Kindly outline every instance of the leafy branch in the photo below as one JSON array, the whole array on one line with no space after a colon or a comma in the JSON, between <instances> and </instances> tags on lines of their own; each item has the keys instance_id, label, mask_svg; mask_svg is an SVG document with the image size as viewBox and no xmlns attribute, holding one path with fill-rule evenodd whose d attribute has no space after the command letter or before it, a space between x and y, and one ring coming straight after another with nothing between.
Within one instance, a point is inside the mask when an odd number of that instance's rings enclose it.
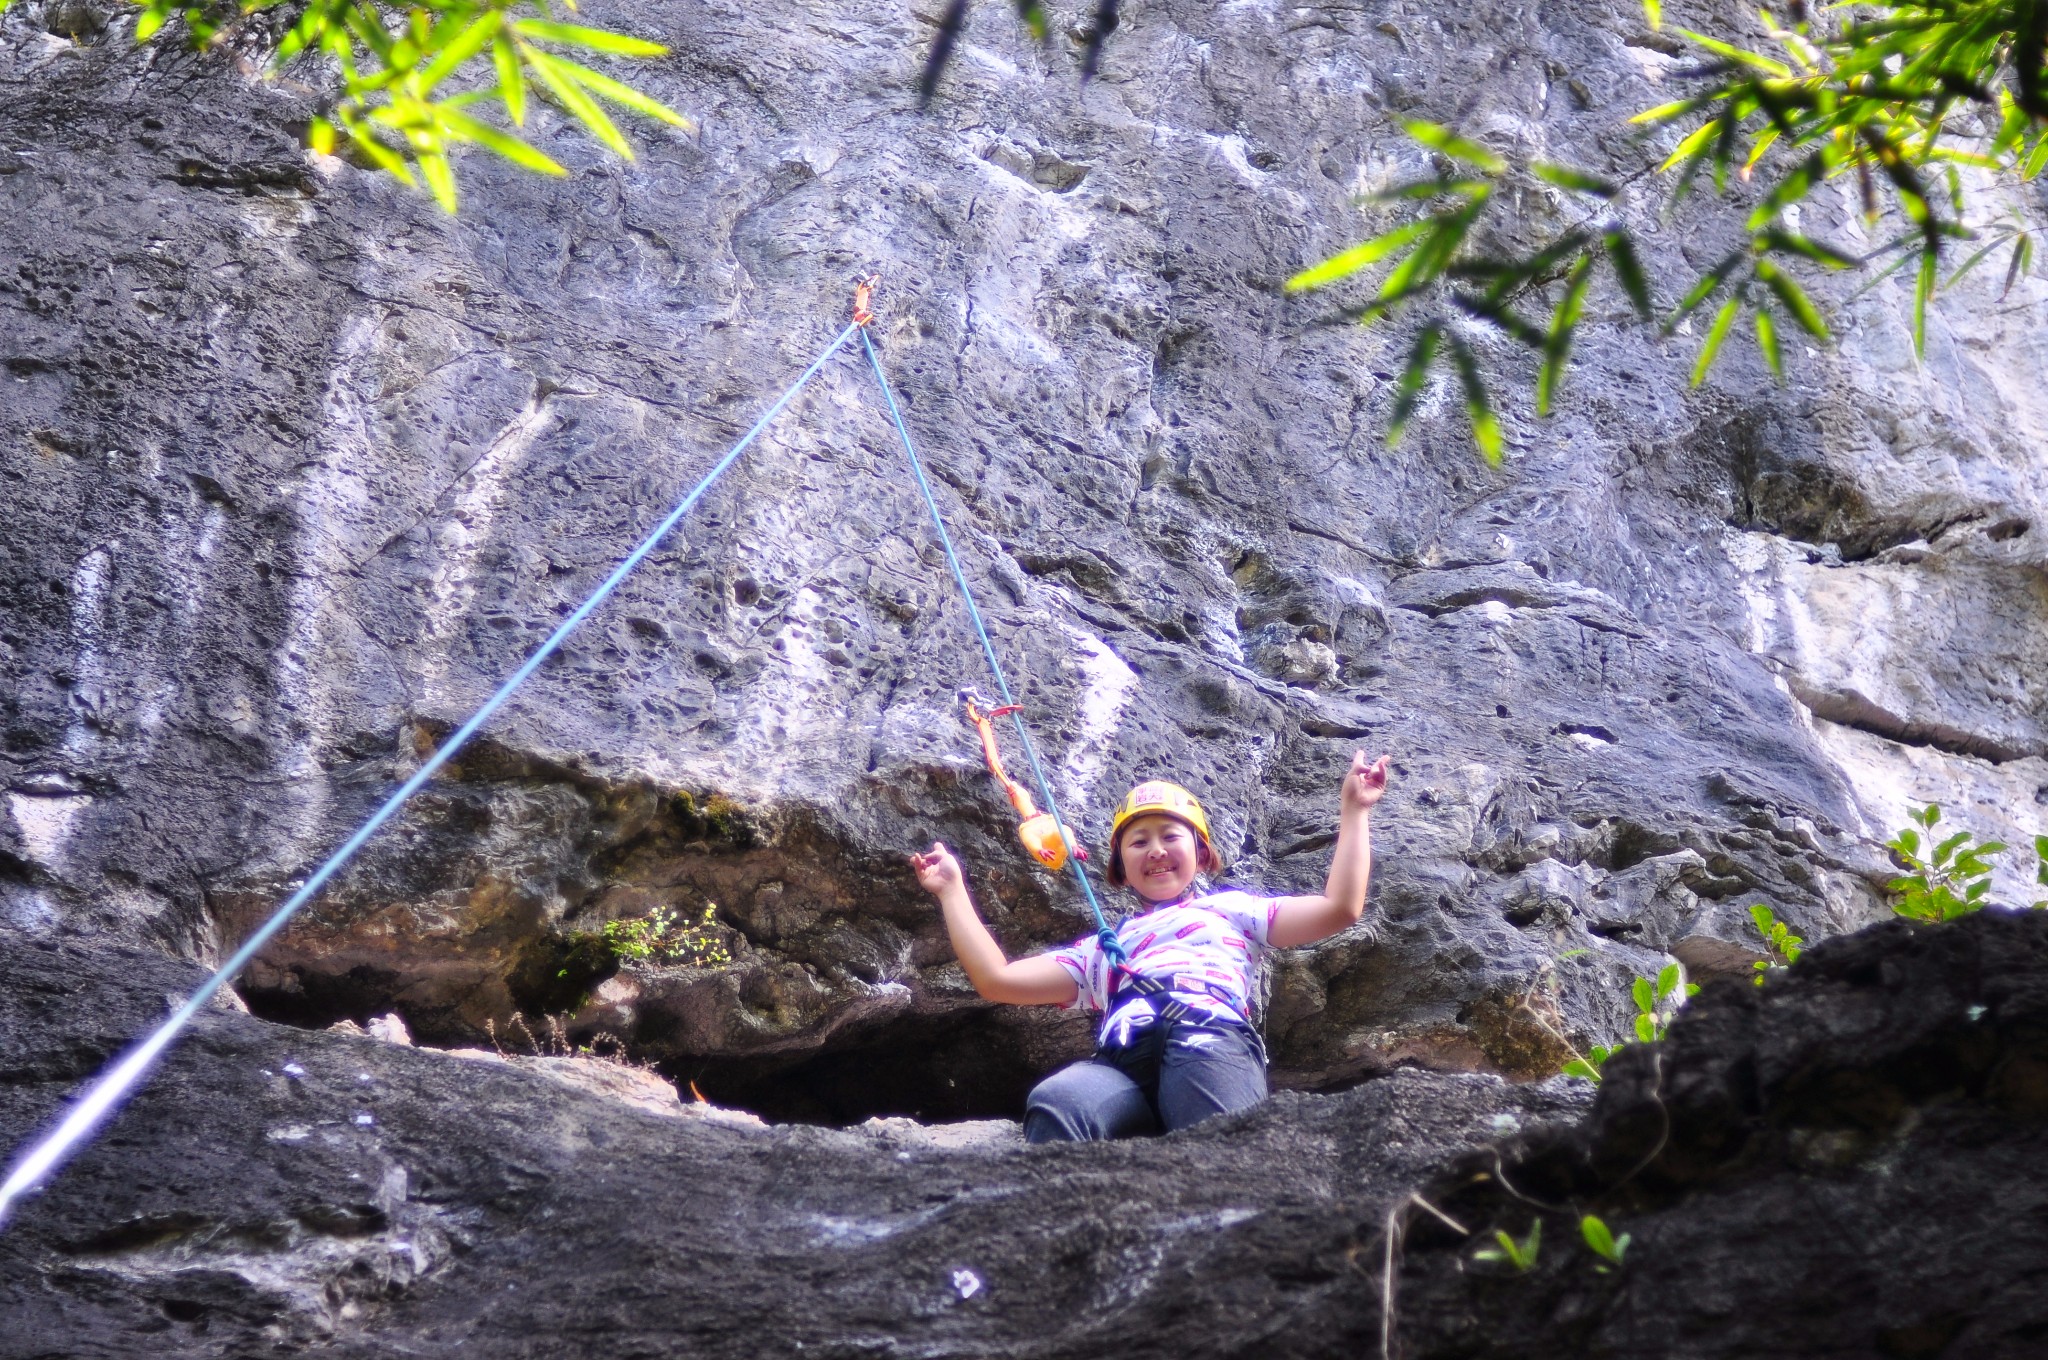
<instances>
[{"instance_id":1,"label":"leafy branch","mask_svg":"<svg viewBox=\"0 0 2048 1360\"><path fill-rule=\"evenodd\" d=\"M1681 75L1704 83L1697 93L1635 115L1644 129L1677 127L1684 135L1656 169L1678 174L1670 200L1682 200L1707 171L1718 193L1730 192L1730 179L1760 187L1737 244L1696 278L1660 326L1666 336L1686 328L1693 313L1713 308L1690 375L1693 387L1705 381L1745 311L1760 355L1780 382L1785 378L1784 336L1795 331L1827 344L1831 327L1797 276L1808 272L1877 269L1866 288L1916 263L1913 328L1916 353L1924 357L1928 304L1997 252L2007 251L2003 296L2033 269L2034 239L2017 212L1977 227L1966 223L1965 169L2031 180L2048 167L2048 5L2039 0L1889 0L1828 26L1810 20L1803 0L1792 0L1790 27L1762 14L1773 49L1766 53L1682 29L1701 61ZM1365 201L1427 203L1426 213L1291 277L1290 293L1329 287L1388 260L1396 262L1371 300L1351 314L1369 324L1404 311L1418 315L1416 334L1389 413L1389 444L1397 442L1434 369L1449 367L1459 376L1476 443L1491 463L1502 456L1499 420L1468 337L1475 327L1499 332L1538 355L1535 402L1539 416L1553 409L1597 262L1608 261L1641 320L1652 320L1652 301L1627 231L1618 221L1566 228L1525 251L1502 253L1479 228L1490 208L1532 180L1596 200L1612 200L1616 186L1584 170L1538 162L1518 169L1494 151L1433 123L1407 122L1408 134L1440 156L1438 177L1396 186ZM1893 213L1903 229L1873 251L1851 252L1800 231L1800 211L1820 186L1853 175L1867 226ZM1548 324L1536 325L1514 306L1529 292L1550 298ZM1942 281L1944 251L1962 239L1978 248ZM1662 23L1658 0L1645 0L1652 27Z\"/></svg>"},{"instance_id":2,"label":"leafy branch","mask_svg":"<svg viewBox=\"0 0 2048 1360\"><path fill-rule=\"evenodd\" d=\"M1789 28L1762 13L1775 56L1681 29L1706 60L1693 74L1710 83L1700 94L1643 112L1632 121L1651 126L1678 124L1703 115L1661 168L1681 170L1680 194L1709 166L1718 188L1725 188L1731 166L1745 183L1767 159L1782 167L1750 218L1750 230L1778 220L1825 182L1854 175L1866 224L1877 224L1889 199L1909 229L1859 263L1891 261L1879 278L1917 261L1913 330L1916 353L1924 357L1927 306L1936 291L1945 243L1979 236L1963 223L1966 205L1961 169L1972 168L2031 180L2048 167L2048 95L2043 85L2048 16L2037 15L2037 0L1912 0L1853 11L1832 29L1811 19L1802 0L1793 0ZM2002 228L1948 280L1951 285L2000 246L2011 246L2005 292L2030 269L2033 237L2017 224Z\"/></svg>"},{"instance_id":3,"label":"leafy branch","mask_svg":"<svg viewBox=\"0 0 2048 1360\"><path fill-rule=\"evenodd\" d=\"M1618 186L1576 168L1539 162L1523 168L1438 124L1411 119L1404 124L1409 136L1441 157L1437 176L1402 183L1367 197L1366 202L1431 204L1428 215L1390 230L1290 278L1284 287L1291 293L1329 287L1387 262L1393 263L1370 300L1351 313L1368 324L1407 308L1424 316L1394 394L1388 444L1397 443L1420 400L1432 367L1443 357L1457 370L1475 440L1489 463L1501 462L1504 442L1499 417L1459 320L1484 322L1538 356L1537 409L1544 416L1552 410L1597 267L1604 262L1641 318L1653 315L1649 287L1632 240L1618 220L1572 228L1535 250L1520 256L1497 254L1482 243L1481 221L1503 201L1514 202L1534 179L1590 204L1588 221L1618 194ZM1541 325L1520 310L1527 296L1561 281L1562 289Z\"/></svg>"},{"instance_id":4,"label":"leafy branch","mask_svg":"<svg viewBox=\"0 0 2048 1360\"><path fill-rule=\"evenodd\" d=\"M1638 977L1631 986L1631 997L1638 1009L1632 1025L1638 1042L1653 1043L1662 1039L1677 1012L1700 988L1685 981L1683 968L1675 962L1665 966L1654 979ZM1583 1055L1567 1061L1561 1070L1564 1075L1576 1076L1597 1082L1601 1080L1604 1063L1625 1045L1607 1046L1595 1045Z\"/></svg>"},{"instance_id":5,"label":"leafy branch","mask_svg":"<svg viewBox=\"0 0 2048 1360\"><path fill-rule=\"evenodd\" d=\"M630 161L634 151L604 106L620 108L690 131L696 124L653 97L564 54L570 52L634 58L660 57L669 50L662 44L596 27L559 21L549 0L412 0L402 7L373 0L307 0L277 45L268 68L273 76L298 59L326 59L340 82L309 126L308 144L326 155L347 147L410 186L423 187L451 214L459 204L451 155L459 146L480 146L527 170L558 177L567 173L562 165L517 134L477 115L493 104L513 128L524 128L532 97L547 98L613 152ZM286 0L145 1L135 27L136 41L149 41L175 19L182 22L195 47L223 44L249 17L278 8Z\"/></svg>"}]
</instances>

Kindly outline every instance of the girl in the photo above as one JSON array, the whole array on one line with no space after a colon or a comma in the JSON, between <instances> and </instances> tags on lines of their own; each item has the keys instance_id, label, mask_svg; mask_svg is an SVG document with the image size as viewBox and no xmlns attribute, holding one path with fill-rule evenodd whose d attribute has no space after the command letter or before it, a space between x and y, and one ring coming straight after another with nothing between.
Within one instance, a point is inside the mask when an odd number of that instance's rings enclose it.
<instances>
[{"instance_id":1,"label":"girl","mask_svg":"<svg viewBox=\"0 0 2048 1360\"><path fill-rule=\"evenodd\" d=\"M1057 1072L1034 1088L1027 1101L1025 1132L1028 1142L1106 1139L1187 1127L1212 1115L1249 1108L1267 1096L1264 1051L1249 1018L1256 950L1312 944L1358 922L1366 902L1370 863L1369 814L1386 791L1389 756L1369 764L1360 750L1343 779L1337 848L1321 895L1266 898L1235 890L1194 893L1197 874L1216 875L1223 870L1202 806L1183 787L1160 780L1139 784L1123 801L1112 822L1106 878L1137 893L1146 908L1115 927L1129 962L1112 969L1095 936L1043 954L1010 962L976 913L956 857L940 842L910 860L921 885L939 899L952 945L979 995L998 1002L1089 1007L1103 1014L1094 1057Z\"/></svg>"}]
</instances>

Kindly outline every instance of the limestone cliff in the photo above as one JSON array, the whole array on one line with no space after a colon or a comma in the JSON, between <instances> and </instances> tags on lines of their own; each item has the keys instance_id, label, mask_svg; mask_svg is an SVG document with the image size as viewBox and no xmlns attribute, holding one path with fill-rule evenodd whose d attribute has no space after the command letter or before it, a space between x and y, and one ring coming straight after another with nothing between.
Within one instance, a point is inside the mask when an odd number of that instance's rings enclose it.
<instances>
[{"instance_id":1,"label":"limestone cliff","mask_svg":"<svg viewBox=\"0 0 2048 1360\"><path fill-rule=\"evenodd\" d=\"M1402 1066L1533 1079L1624 1026L1622 984L1676 956L1702 978L1744 971L1758 945L1743 908L1763 900L1815 939L1880 919L1881 839L1920 801L2007 840L2048 825L2048 424L2040 282L1972 274L1940 300L1924 366L1912 358L1907 284L1833 295L1839 347L1794 355L1784 388L1746 357L1688 391L1691 339L1656 340L1599 300L1558 416L1511 419L1505 467L1478 461L1453 400L1433 400L1395 452L1381 438L1403 339L1277 285L1370 229L1353 197L1421 164L1396 115L1431 116L1521 153L1633 174L1625 115L1662 97L1678 66L1628 2L1304 7L1162 1L1132 7L1093 84L1077 83L1069 5L1041 51L999 6L980 6L930 114L910 94L933 16L898 4L596 3L591 15L674 46L641 76L703 132L638 131L639 159L613 161L542 109L535 134L574 174L548 182L475 157L458 219L383 177L300 149L309 88L127 37L128 18L22 0L0 22L0 599L0 911L14 949L88 939L212 961L471 710L842 324L854 276L884 275L877 340L1067 807L1091 838L1134 777L1168 773L1206 799L1240 882L1286 892L1321 882L1340 769L1357 746L1395 754L1368 923L1276 962L1264 1022L1281 1084L1329 1091ZM852 358L830 370L473 751L271 949L240 990L259 1015L311 1026L397 1011L426 1044L474 1045L515 1011L565 1013L727 1104L819 1123L1005 1116L1034 1077L1086 1045L1075 1019L987 1008L967 988L901 854L937 836L963 847L982 906L1013 953L1077 936L1087 923L1071 891L1024 864L953 696L983 674L870 380ZM577 970L573 938L609 920L710 906L729 966ZM1721 218L1634 180L1623 203L1667 292L1712 251ZM1815 235L1860 232L1848 199ZM1747 21L1715 3L1700 27Z\"/></svg>"}]
</instances>

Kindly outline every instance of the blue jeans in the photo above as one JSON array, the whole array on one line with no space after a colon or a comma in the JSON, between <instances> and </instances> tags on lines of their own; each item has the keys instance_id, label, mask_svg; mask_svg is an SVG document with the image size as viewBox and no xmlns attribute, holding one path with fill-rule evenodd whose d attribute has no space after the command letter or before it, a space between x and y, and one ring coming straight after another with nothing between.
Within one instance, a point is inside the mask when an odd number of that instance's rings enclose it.
<instances>
[{"instance_id":1,"label":"blue jeans","mask_svg":"<svg viewBox=\"0 0 2048 1360\"><path fill-rule=\"evenodd\" d=\"M1251 1029L1235 1025L1181 1024L1165 1026L1163 1045L1158 1033L1129 1049L1099 1051L1095 1057L1066 1067L1037 1085L1027 1099L1024 1133L1028 1142L1090 1141L1175 1131L1215 1115L1249 1109L1265 1099L1268 1092L1262 1047Z\"/></svg>"}]
</instances>

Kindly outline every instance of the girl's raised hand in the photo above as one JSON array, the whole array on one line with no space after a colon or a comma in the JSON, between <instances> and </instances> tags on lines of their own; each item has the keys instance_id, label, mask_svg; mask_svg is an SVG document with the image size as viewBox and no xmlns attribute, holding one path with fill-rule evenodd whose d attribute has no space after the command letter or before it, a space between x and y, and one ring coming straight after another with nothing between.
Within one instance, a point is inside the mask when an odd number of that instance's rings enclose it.
<instances>
[{"instance_id":1,"label":"girl's raised hand","mask_svg":"<svg viewBox=\"0 0 2048 1360\"><path fill-rule=\"evenodd\" d=\"M1368 764L1364 750L1358 750L1343 781L1341 804L1346 812L1352 809L1369 810L1381 800L1386 790L1391 757L1383 754L1377 761Z\"/></svg>"},{"instance_id":2,"label":"girl's raised hand","mask_svg":"<svg viewBox=\"0 0 2048 1360\"><path fill-rule=\"evenodd\" d=\"M942 843L935 841L927 852L913 854L908 858L921 887L936 896L943 894L948 888L962 884L962 873L958 861Z\"/></svg>"}]
</instances>

